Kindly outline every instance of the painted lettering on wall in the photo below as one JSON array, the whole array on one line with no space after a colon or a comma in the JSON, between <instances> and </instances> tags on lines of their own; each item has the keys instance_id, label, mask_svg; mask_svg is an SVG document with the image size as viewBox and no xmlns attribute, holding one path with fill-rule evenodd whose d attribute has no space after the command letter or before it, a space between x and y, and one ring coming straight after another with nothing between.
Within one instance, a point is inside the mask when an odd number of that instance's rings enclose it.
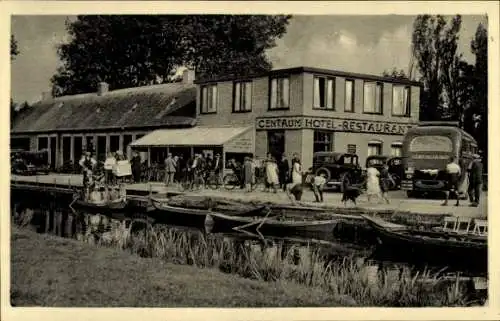
<instances>
[{"instance_id":1,"label":"painted lettering on wall","mask_svg":"<svg viewBox=\"0 0 500 321\"><path fill-rule=\"evenodd\" d=\"M256 118L256 130L283 129L316 129L338 131L385 134L398 135L404 135L408 129L413 125L409 124L392 123L360 120L350 120L330 118L321 118L296 116L298 117L268 118Z\"/></svg>"}]
</instances>

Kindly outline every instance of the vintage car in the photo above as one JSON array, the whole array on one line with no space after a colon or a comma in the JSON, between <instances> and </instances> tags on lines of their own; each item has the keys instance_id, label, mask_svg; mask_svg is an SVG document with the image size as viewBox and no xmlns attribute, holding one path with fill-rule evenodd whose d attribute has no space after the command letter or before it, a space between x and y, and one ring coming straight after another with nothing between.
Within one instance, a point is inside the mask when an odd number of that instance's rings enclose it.
<instances>
[{"instance_id":1,"label":"vintage car","mask_svg":"<svg viewBox=\"0 0 500 321\"><path fill-rule=\"evenodd\" d=\"M11 174L25 175L48 174L50 169L48 162L48 152L44 150L45 151L11 151Z\"/></svg>"},{"instance_id":2,"label":"vintage car","mask_svg":"<svg viewBox=\"0 0 500 321\"><path fill-rule=\"evenodd\" d=\"M373 155L368 157L367 156L366 164L366 168L373 167L380 171L385 164L389 165L388 166L388 170L393 182L394 183L388 187L392 190L399 189L401 184L401 179L403 171L402 162L402 157L393 157L381 155Z\"/></svg>"},{"instance_id":3,"label":"vintage car","mask_svg":"<svg viewBox=\"0 0 500 321\"><path fill-rule=\"evenodd\" d=\"M343 185L342 183L346 178L350 184L360 184L363 180L362 170L359 164L359 160L357 154L332 152L316 152L313 156L313 172L317 175L324 174L327 182L325 188L331 188L343 191Z\"/></svg>"}]
</instances>

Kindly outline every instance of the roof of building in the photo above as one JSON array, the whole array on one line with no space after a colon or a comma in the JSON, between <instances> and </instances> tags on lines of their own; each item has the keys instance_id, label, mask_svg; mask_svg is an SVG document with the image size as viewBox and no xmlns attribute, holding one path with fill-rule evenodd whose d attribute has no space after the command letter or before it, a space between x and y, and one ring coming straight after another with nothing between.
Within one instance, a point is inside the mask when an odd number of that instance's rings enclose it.
<instances>
[{"instance_id":1,"label":"roof of building","mask_svg":"<svg viewBox=\"0 0 500 321\"><path fill-rule=\"evenodd\" d=\"M173 112L189 105L194 106L196 102L196 86L192 84L174 83L148 86L110 91L102 95L91 93L65 96L39 101L16 119L11 129L11 133L100 130L117 128L166 127L191 126L195 124L195 106L192 111L193 117L172 116Z\"/></svg>"},{"instance_id":2,"label":"roof of building","mask_svg":"<svg viewBox=\"0 0 500 321\"><path fill-rule=\"evenodd\" d=\"M375 75L356 73L312 67L302 66L298 67L279 69L274 69L268 72L248 75L240 76L242 75L225 75L220 77L201 79L195 81L196 84L199 84L228 81L247 80L257 78L275 76L287 74L311 73L325 75L343 77L348 78L368 80L393 83L417 86L422 86L422 84L416 81L381 76Z\"/></svg>"},{"instance_id":3,"label":"roof of building","mask_svg":"<svg viewBox=\"0 0 500 321\"><path fill-rule=\"evenodd\" d=\"M162 129L156 130L131 143L131 146L140 147L178 146L220 146L251 129L253 127L227 127L196 127L181 129Z\"/></svg>"}]
</instances>

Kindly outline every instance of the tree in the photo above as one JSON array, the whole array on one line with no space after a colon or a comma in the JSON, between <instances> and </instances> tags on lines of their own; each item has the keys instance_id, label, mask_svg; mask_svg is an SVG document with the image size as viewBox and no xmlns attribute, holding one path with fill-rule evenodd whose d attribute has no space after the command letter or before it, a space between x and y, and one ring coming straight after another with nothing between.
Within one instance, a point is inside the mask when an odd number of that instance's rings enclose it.
<instances>
[{"instance_id":1,"label":"tree","mask_svg":"<svg viewBox=\"0 0 500 321\"><path fill-rule=\"evenodd\" d=\"M19 52L17 40L16 40L14 35L11 35L10 42L10 59L13 60L17 57L16 56L21 52Z\"/></svg>"},{"instance_id":2,"label":"tree","mask_svg":"<svg viewBox=\"0 0 500 321\"><path fill-rule=\"evenodd\" d=\"M173 74L179 66L187 66L195 69L198 77L208 77L225 73L244 73L257 72L270 69L271 65L264 51L275 46L275 40L284 34L290 17L280 16L183 15L140 15L95 16L78 16L75 22L66 22L66 27L72 39L69 43L58 46L58 54L63 65L52 78L53 92L55 96L95 91L98 83L104 81L108 83L111 89L116 89L162 83L172 81Z\"/></svg>"},{"instance_id":3,"label":"tree","mask_svg":"<svg viewBox=\"0 0 500 321\"><path fill-rule=\"evenodd\" d=\"M387 70L383 72L383 76L386 77L390 77L395 79L408 80L409 80L409 77L408 77L403 69L398 69L394 67L391 71L387 71Z\"/></svg>"},{"instance_id":4,"label":"tree","mask_svg":"<svg viewBox=\"0 0 500 321\"><path fill-rule=\"evenodd\" d=\"M434 17L429 15L419 15L414 22L414 29L412 37L412 50L424 87L421 97L421 112L420 116L421 120L437 120L442 118L442 115L448 115L456 120L461 117L460 106L457 106L458 84L458 78L460 74L459 67L462 61L461 56L457 54L457 42L461 24L461 16L458 15L452 18L449 27L443 16Z\"/></svg>"},{"instance_id":5,"label":"tree","mask_svg":"<svg viewBox=\"0 0 500 321\"><path fill-rule=\"evenodd\" d=\"M487 29L481 24L479 24L476 30L475 36L471 43L471 50L476 58L474 69L474 87L471 111L472 116L469 120L472 129L471 131L478 142L479 146L484 152L485 159L487 159L488 153L488 70L488 40ZM487 166L487 162L485 162L485 167Z\"/></svg>"}]
</instances>

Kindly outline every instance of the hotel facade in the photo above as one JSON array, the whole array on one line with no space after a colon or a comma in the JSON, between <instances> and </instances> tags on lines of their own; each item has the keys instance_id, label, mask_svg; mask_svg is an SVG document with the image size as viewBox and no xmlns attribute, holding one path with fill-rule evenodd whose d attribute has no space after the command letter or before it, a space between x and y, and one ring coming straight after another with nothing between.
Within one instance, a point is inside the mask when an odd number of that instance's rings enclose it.
<instances>
[{"instance_id":1,"label":"hotel facade","mask_svg":"<svg viewBox=\"0 0 500 321\"><path fill-rule=\"evenodd\" d=\"M300 156L304 168L312 167L313 153L321 151L331 151L345 153L356 153L359 157L360 165L364 167L366 158L371 155L401 156L403 137L407 130L418 122L421 84L417 82L376 76L305 67L275 70L265 74L245 78L231 77L197 81L197 127L229 127L246 129L239 139L249 153L263 158L269 152L276 156L284 154L290 157L295 153Z\"/></svg>"}]
</instances>

